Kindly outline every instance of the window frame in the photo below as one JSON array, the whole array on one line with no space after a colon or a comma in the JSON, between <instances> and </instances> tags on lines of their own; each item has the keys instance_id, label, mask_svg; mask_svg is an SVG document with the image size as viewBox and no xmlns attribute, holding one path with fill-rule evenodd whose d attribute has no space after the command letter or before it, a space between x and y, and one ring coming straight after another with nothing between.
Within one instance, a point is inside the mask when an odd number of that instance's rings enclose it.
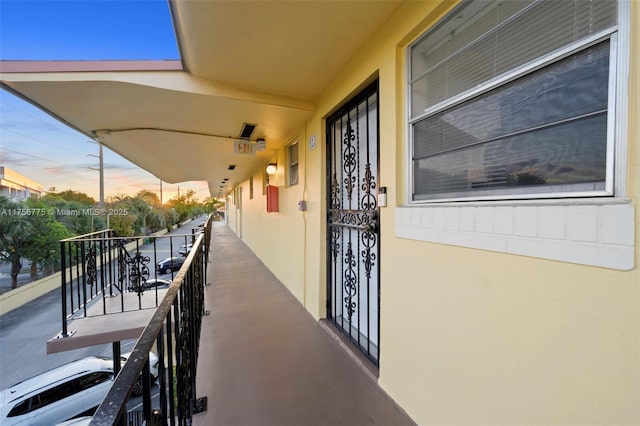
<instances>
[{"instance_id":1,"label":"window frame","mask_svg":"<svg viewBox=\"0 0 640 426\"><path fill-rule=\"evenodd\" d=\"M566 45L562 48L541 56L534 60L514 68L508 72L434 105L412 118L412 83L419 80L423 73L415 78L411 77L412 65L412 48L427 37L442 24L449 21L468 1L453 9L431 28L426 30L406 47L405 71L407 152L406 163L407 200L409 204L427 204L453 202L524 200L531 199L565 199L591 197L622 197L626 195L627 133L627 109L628 105L627 80L629 65L629 14L630 5L623 1L617 1L617 16L618 24L578 41ZM542 192L537 187L527 190L527 186L519 187L518 194L505 194L457 196L426 199L416 199L414 165L414 124L420 121L480 96L492 90L505 86L514 81L531 73L544 68L606 40L610 41L609 52L608 102L607 109L605 190L591 191L551 192L553 188Z\"/></svg>"},{"instance_id":2,"label":"window frame","mask_svg":"<svg viewBox=\"0 0 640 426\"><path fill-rule=\"evenodd\" d=\"M300 168L299 163L300 165L300 145L296 139L295 141L286 146L287 164L287 186L294 186L298 184L300 179L299 172ZM291 157L291 150L293 146L297 146L297 157L295 162L292 162ZM295 165L296 171L295 175L297 180L294 182L291 181L293 174L292 169Z\"/></svg>"}]
</instances>

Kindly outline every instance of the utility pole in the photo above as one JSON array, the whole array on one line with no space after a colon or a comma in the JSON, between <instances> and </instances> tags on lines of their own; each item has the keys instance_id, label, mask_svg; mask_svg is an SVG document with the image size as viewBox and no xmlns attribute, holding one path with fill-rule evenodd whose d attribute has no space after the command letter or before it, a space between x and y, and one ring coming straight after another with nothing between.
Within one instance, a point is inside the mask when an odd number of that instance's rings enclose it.
<instances>
[{"instance_id":1,"label":"utility pole","mask_svg":"<svg viewBox=\"0 0 640 426\"><path fill-rule=\"evenodd\" d=\"M101 141L96 142L92 141L88 141L88 143L98 143L99 147L99 155L87 154L88 156L95 157L99 158L99 169L89 167L89 169L99 171L99 193L100 199L99 203L101 208L104 208L105 203L104 202L104 175L103 152L103 145Z\"/></svg>"},{"instance_id":2,"label":"utility pole","mask_svg":"<svg viewBox=\"0 0 640 426\"><path fill-rule=\"evenodd\" d=\"M163 202L163 192L162 181L160 178L160 203L162 206Z\"/></svg>"},{"instance_id":3,"label":"utility pole","mask_svg":"<svg viewBox=\"0 0 640 426\"><path fill-rule=\"evenodd\" d=\"M90 170L99 170L99 198L100 196L99 204L100 208L104 209L105 205L104 194L104 174L103 151L103 145L102 141L98 138L97 141L88 141L88 143L97 143L99 146L99 155L87 154L88 156L97 157L99 158L99 169L89 167ZM110 225L110 219L107 213L106 224L106 228L109 229ZM92 227L93 230L93 224Z\"/></svg>"},{"instance_id":4,"label":"utility pole","mask_svg":"<svg viewBox=\"0 0 640 426\"><path fill-rule=\"evenodd\" d=\"M105 205L104 202L104 175L103 152L103 145L101 141L99 143L99 174L100 196L100 205L103 209Z\"/></svg>"}]
</instances>

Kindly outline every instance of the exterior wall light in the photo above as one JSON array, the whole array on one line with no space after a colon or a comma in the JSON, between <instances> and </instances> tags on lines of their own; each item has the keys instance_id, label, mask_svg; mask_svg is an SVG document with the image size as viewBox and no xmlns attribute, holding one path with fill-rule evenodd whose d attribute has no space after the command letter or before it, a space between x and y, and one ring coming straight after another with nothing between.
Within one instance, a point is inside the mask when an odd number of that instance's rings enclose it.
<instances>
[{"instance_id":1,"label":"exterior wall light","mask_svg":"<svg viewBox=\"0 0 640 426\"><path fill-rule=\"evenodd\" d=\"M277 169L277 164L275 163L269 163L266 168L266 172L268 175L272 175L276 173Z\"/></svg>"}]
</instances>

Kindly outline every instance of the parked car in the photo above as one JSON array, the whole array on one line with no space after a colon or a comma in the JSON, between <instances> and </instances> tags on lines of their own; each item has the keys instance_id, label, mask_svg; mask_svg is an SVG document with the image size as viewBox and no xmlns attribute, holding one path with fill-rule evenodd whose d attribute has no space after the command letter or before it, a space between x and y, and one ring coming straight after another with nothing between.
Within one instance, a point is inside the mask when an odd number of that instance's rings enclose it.
<instances>
[{"instance_id":1,"label":"parked car","mask_svg":"<svg viewBox=\"0 0 640 426\"><path fill-rule=\"evenodd\" d=\"M179 270L182 266L185 260L185 257L171 257L161 261L156 264L156 269L159 273L164 274L174 271Z\"/></svg>"},{"instance_id":2,"label":"parked car","mask_svg":"<svg viewBox=\"0 0 640 426\"><path fill-rule=\"evenodd\" d=\"M88 357L68 363L18 383L0 392L0 423L4 426L24 424L53 425L74 418L93 414L106 395L112 383L113 375L113 361L107 358L97 357Z\"/></svg>"},{"instance_id":3,"label":"parked car","mask_svg":"<svg viewBox=\"0 0 640 426\"><path fill-rule=\"evenodd\" d=\"M178 249L178 253L184 256L185 256L189 253L192 248L193 245L190 243L186 244L181 245L179 251Z\"/></svg>"},{"instance_id":4,"label":"parked car","mask_svg":"<svg viewBox=\"0 0 640 426\"><path fill-rule=\"evenodd\" d=\"M90 423L93 417L91 416L84 416L82 417L76 418L59 423L54 426L88 426Z\"/></svg>"},{"instance_id":5,"label":"parked car","mask_svg":"<svg viewBox=\"0 0 640 426\"><path fill-rule=\"evenodd\" d=\"M143 284L142 291L149 289L158 288L167 288L171 285L171 281L165 279L157 278L148 278ZM136 285L132 285L128 287L128 291L134 292L139 291L137 283Z\"/></svg>"},{"instance_id":6,"label":"parked car","mask_svg":"<svg viewBox=\"0 0 640 426\"><path fill-rule=\"evenodd\" d=\"M158 376L159 362L159 358L154 352L150 352L149 355L150 369L150 373L152 377L152 383L156 380ZM140 376L133 389L131 393L135 396L139 396L142 395L143 387L142 383L142 379ZM121 355L121 361L124 363L130 358L131 352L129 352Z\"/></svg>"}]
</instances>

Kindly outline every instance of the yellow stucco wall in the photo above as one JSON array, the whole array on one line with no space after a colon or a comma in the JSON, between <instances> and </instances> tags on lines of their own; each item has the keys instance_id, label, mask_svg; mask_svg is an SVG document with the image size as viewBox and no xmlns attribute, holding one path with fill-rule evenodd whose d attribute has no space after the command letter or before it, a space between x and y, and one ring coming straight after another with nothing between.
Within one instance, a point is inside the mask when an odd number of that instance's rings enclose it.
<instances>
[{"instance_id":1,"label":"yellow stucco wall","mask_svg":"<svg viewBox=\"0 0 640 426\"><path fill-rule=\"evenodd\" d=\"M277 177L280 188L280 213L266 214L260 170L254 176L254 200L249 200L248 181L243 183L243 239L316 319L325 316L325 253L326 211L324 118L376 75L380 85L380 185L389 188L389 206L381 209L381 332L380 385L419 424L640 424L640 221L638 211L640 196L640 85L640 4L632 2L632 35L628 125L628 195L635 210L635 266L630 272L399 238L395 236L396 210L405 201L405 46L436 22L452 4L431 2L407 2L352 61L317 102L317 112L296 135L300 143L300 184L287 189L283 174ZM310 137L316 136L319 145L312 151L306 144ZM306 199L308 212L297 211L297 201ZM284 164L284 151L276 153L278 164ZM235 219L228 219L233 229L238 228ZM229 207L229 217L236 217Z\"/></svg>"},{"instance_id":2,"label":"yellow stucco wall","mask_svg":"<svg viewBox=\"0 0 640 426\"><path fill-rule=\"evenodd\" d=\"M272 162L278 163L278 172L270 178L270 184L278 186L279 202L279 212L270 214L266 210L266 196L263 189L264 183L264 168L255 170L253 176L253 197L251 197L250 181L246 180L241 185L241 200L233 204L233 195L229 198L228 207L229 226L235 231L300 302L304 304L305 294L304 281L303 277L305 264L304 257L305 225L306 213L298 211L298 202L303 199L305 165L303 148L299 155L299 184L290 186L286 185L285 150L279 150L264 166ZM292 138L287 144L299 139L304 135L299 138ZM237 211L240 205L242 212Z\"/></svg>"}]
</instances>

